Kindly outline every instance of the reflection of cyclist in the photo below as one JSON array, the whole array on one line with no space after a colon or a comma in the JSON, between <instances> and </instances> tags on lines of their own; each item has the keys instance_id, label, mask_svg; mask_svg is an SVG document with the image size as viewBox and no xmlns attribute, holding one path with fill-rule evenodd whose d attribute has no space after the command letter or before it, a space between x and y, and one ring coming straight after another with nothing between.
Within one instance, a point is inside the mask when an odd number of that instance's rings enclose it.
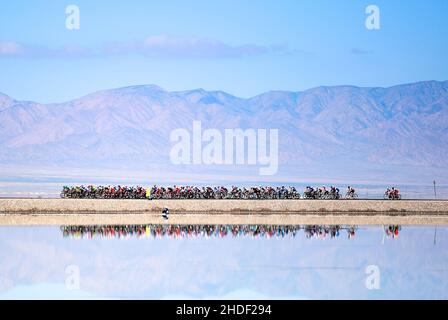
<instances>
[{"instance_id":1,"label":"reflection of cyclist","mask_svg":"<svg viewBox=\"0 0 448 320\"><path fill-rule=\"evenodd\" d=\"M348 237L350 239L354 237L355 237L355 228L353 227L351 227L347 229Z\"/></svg>"},{"instance_id":2,"label":"reflection of cyclist","mask_svg":"<svg viewBox=\"0 0 448 320\"><path fill-rule=\"evenodd\" d=\"M401 231L401 226L397 225L389 225L385 230L387 236L390 237L394 238L398 237L399 233L400 229Z\"/></svg>"}]
</instances>

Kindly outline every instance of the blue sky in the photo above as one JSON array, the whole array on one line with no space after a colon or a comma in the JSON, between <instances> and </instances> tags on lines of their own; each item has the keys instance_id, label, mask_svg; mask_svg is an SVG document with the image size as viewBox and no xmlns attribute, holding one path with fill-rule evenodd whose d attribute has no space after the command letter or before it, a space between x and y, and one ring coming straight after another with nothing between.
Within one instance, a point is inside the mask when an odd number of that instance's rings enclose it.
<instances>
[{"instance_id":1,"label":"blue sky","mask_svg":"<svg viewBox=\"0 0 448 320\"><path fill-rule=\"evenodd\" d=\"M139 84L157 84L168 90L182 90L202 87L209 90L222 90L243 97L249 97L265 91L277 89L299 91L315 86L349 84L361 86L384 86L426 80L446 80L448 69L447 19L448 1L332 1L328 0L306 1L231 1L101 1L51 1L47 0L33 1L18 0L2 3L0 13L0 91L15 98L47 102L59 102L69 100L97 90ZM76 4L80 10L80 30L69 30L65 28L66 5ZM381 30L367 30L365 8L373 3L380 8Z\"/></svg>"}]
</instances>

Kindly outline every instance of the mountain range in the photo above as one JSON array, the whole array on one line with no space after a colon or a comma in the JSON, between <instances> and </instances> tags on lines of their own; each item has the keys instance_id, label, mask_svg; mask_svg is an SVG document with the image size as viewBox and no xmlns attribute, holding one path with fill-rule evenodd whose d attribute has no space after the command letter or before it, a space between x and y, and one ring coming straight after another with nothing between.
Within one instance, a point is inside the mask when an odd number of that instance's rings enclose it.
<instances>
[{"instance_id":1,"label":"mountain range","mask_svg":"<svg viewBox=\"0 0 448 320\"><path fill-rule=\"evenodd\" d=\"M138 169L150 176L154 172L169 171L181 173L195 172L207 175L255 174L251 168L227 166L176 167L170 164L169 155L171 147L170 132L178 127L191 130L193 121L202 121L202 128L214 128L222 130L226 128L266 128L279 129L279 176L296 179L303 175L309 178L388 178L392 172L400 172L400 178L418 182L426 172L428 176L448 177L448 81L427 81L385 88L364 88L352 86L319 87L300 92L270 91L251 98L240 98L221 91L194 90L170 92L154 85L140 85L96 92L68 102L49 104L27 101L18 101L0 92L0 165L9 166L75 168L114 169L119 175L126 170Z\"/></svg>"}]
</instances>

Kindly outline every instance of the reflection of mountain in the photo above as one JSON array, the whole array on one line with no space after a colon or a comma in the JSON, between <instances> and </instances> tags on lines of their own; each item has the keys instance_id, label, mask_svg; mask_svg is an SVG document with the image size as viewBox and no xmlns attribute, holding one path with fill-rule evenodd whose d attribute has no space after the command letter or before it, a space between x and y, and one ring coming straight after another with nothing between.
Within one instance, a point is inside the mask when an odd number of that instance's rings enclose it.
<instances>
[{"instance_id":1,"label":"reflection of mountain","mask_svg":"<svg viewBox=\"0 0 448 320\"><path fill-rule=\"evenodd\" d=\"M173 128L191 128L193 120L201 120L204 128L279 128L280 144L280 166L308 165L328 167L328 163L344 165L349 159L352 167L358 165L369 167L369 163L376 166L401 165L439 167L442 173L448 165L446 154L448 147L448 81L440 82L431 81L385 88L361 88L349 86L321 87L301 92L290 92L278 91L265 93L249 99L241 99L220 91L207 92L201 89L181 92L168 92L154 85L129 87L98 92L66 103L45 105L32 102L16 101L0 93L0 163L83 165L114 163L124 164L129 167L142 163L167 164L170 147L169 134Z\"/></svg>"}]
</instances>

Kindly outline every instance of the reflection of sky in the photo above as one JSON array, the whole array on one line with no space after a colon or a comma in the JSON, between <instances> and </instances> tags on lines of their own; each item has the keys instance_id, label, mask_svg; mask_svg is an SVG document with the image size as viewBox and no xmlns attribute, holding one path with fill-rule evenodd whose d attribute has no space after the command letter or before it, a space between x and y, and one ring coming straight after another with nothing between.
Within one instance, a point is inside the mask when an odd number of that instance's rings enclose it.
<instances>
[{"instance_id":1,"label":"reflection of sky","mask_svg":"<svg viewBox=\"0 0 448 320\"><path fill-rule=\"evenodd\" d=\"M381 227L360 227L354 239L348 239L344 232L336 239L306 239L303 230L294 238L189 238L177 239L167 238L91 239L63 238L59 227L0 227L0 298L220 298L343 298L419 298L448 298L448 228L438 227L434 246L434 227L403 227L398 238L384 238ZM65 286L66 268L71 265L79 266L80 273L80 290L70 290ZM366 268L370 265L377 265L380 271L380 290L370 290L366 288Z\"/></svg>"}]
</instances>

